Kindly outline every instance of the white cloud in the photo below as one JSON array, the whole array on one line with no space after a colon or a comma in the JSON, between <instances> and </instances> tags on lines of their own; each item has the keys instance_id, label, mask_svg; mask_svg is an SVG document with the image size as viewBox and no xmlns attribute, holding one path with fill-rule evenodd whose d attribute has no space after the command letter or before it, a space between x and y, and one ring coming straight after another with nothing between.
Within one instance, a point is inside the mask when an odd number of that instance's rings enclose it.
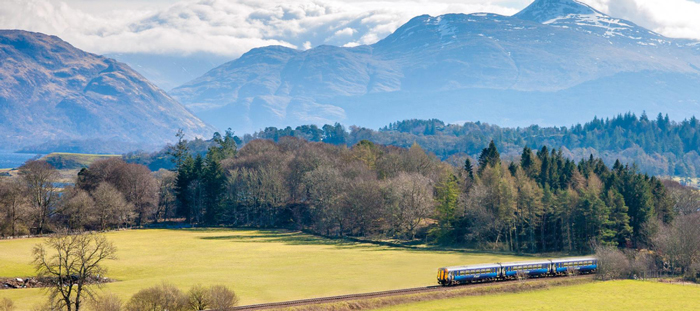
<instances>
[{"instance_id":1,"label":"white cloud","mask_svg":"<svg viewBox=\"0 0 700 311\"><path fill-rule=\"evenodd\" d=\"M322 44L353 46L377 42L414 16L425 14L488 12L510 15L525 7L532 0L383 0L379 1L361 0L288 0L281 2L258 0L160 0L156 2L115 0L98 1L74 0L0 0L0 28L17 28L57 35L76 46L91 52L103 54L132 52L183 55L198 52L207 52L225 56L236 57L255 47L275 44L304 49ZM700 4L686 0L581 0L611 15L626 18L668 36L679 37L700 38Z\"/></svg>"},{"instance_id":2,"label":"white cloud","mask_svg":"<svg viewBox=\"0 0 700 311\"><path fill-rule=\"evenodd\" d=\"M700 40L700 3L689 0L580 0L609 15L633 21L639 25L669 37L682 38L687 38Z\"/></svg>"}]
</instances>

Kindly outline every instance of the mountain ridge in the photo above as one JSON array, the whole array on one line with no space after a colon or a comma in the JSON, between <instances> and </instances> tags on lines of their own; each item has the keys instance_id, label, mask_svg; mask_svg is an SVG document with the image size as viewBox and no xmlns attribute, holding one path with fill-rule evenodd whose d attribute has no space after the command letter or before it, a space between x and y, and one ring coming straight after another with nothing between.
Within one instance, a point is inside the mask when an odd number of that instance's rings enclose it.
<instances>
[{"instance_id":1,"label":"mountain ridge","mask_svg":"<svg viewBox=\"0 0 700 311\"><path fill-rule=\"evenodd\" d=\"M172 140L177 129L182 128L189 136L209 136L215 129L200 120L187 109L127 65L105 57L79 50L58 37L20 30L0 30L0 104L3 108L0 114L0 142L7 146L18 147L61 139L99 139L120 141L131 143L161 144Z\"/></svg>"},{"instance_id":2,"label":"mountain ridge","mask_svg":"<svg viewBox=\"0 0 700 311\"><path fill-rule=\"evenodd\" d=\"M527 126L539 120L520 117L520 112L506 110L500 118L483 107L493 98L500 98L492 104L507 110L516 110L534 105L546 111L540 119L559 120L561 125L582 121L566 112L584 105L601 106L581 99L587 96L610 100L599 114L615 114L628 111L667 111L674 116L686 108L697 113L700 93L690 90L674 93L659 85L666 83L663 79L681 79L683 84L693 85L698 79L700 63L700 47L695 42L667 38L627 21L605 15L575 0L538 0L513 17L489 13L425 15L415 17L375 44L350 48L323 46L304 51L286 49L282 60L279 47L263 47L214 69L203 76L172 90L171 94L193 110L204 119L220 126L231 126L238 131L250 132L266 127L305 124L317 119L323 123L341 122L369 126L379 126L391 120L381 120L370 112L374 110L403 112L410 107L408 118L474 119L514 126ZM635 94L618 94L613 87L594 83L602 80L627 89L634 78L626 73L638 73L644 80L639 84L653 86L630 92L646 94L649 99L634 103ZM435 105L461 112L459 116L431 109ZM507 99L497 93L506 90L514 95ZM668 103L660 102L656 92L668 97ZM271 57L282 62L259 61ZM603 88L590 90L591 84ZM467 109L470 104L479 109ZM424 102L413 102L420 97Z\"/></svg>"}]
</instances>

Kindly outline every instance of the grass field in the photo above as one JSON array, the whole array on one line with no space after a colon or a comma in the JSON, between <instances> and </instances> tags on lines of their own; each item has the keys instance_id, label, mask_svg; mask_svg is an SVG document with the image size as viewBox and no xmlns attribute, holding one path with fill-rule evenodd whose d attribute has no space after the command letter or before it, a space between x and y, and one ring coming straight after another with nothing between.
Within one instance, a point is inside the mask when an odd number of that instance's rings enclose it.
<instances>
[{"instance_id":1,"label":"grass field","mask_svg":"<svg viewBox=\"0 0 700 311\"><path fill-rule=\"evenodd\" d=\"M118 249L119 260L108 263L108 277L119 280L105 286L104 290L114 292L125 300L140 289L166 281L184 289L194 284L223 284L234 288L244 304L278 301L431 285L436 283L436 269L442 266L530 259L499 254L412 250L324 239L304 234L281 231L266 231L217 229L213 230L134 230L109 233L108 238L114 242ZM31 249L40 239L0 240L0 277L24 277L34 275L30 263ZM42 299L43 292L38 289L0 290L0 297L12 298L20 311L28 310Z\"/></svg>"},{"instance_id":2,"label":"grass field","mask_svg":"<svg viewBox=\"0 0 700 311\"><path fill-rule=\"evenodd\" d=\"M700 286L692 285L687 286L646 281L612 281L608 282L597 282L571 286L555 287L546 290L509 294L499 294L448 299L400 305L379 310L387 311L422 310L429 311L484 310L494 311L507 310L546 310L567 311L608 310L612 311L623 310L639 311L644 310L700 310Z\"/></svg>"}]
</instances>

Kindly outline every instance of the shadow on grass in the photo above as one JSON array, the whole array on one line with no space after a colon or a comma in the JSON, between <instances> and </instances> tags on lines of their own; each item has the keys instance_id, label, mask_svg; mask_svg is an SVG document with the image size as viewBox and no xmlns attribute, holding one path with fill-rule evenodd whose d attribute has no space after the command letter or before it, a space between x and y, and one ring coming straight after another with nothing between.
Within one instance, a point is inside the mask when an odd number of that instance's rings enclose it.
<instances>
[{"instance_id":1,"label":"shadow on grass","mask_svg":"<svg viewBox=\"0 0 700 311\"><path fill-rule=\"evenodd\" d=\"M502 256L517 256L526 259L529 257L543 257L543 254L518 254L511 252L483 250L477 249L453 248L441 246L410 243L402 243L361 239L349 237L326 237L299 231L292 231L284 229L261 229L239 228L233 229L213 228L209 229L203 228L190 228L181 230L204 231L221 231L236 230L233 234L202 237L199 239L208 240L227 240L246 243L283 243L287 245L316 245L333 246L339 249L355 249L362 248L368 251L379 251L396 250L414 252L421 252L463 254L495 255Z\"/></svg>"},{"instance_id":2,"label":"shadow on grass","mask_svg":"<svg viewBox=\"0 0 700 311\"><path fill-rule=\"evenodd\" d=\"M377 247L369 243L362 243L345 239L326 238L297 231L289 231L281 229L277 230L245 229L235 229L237 234L203 237L199 239L208 240L228 240L247 243L283 243L287 245L315 245L334 246L338 248L356 248L360 247L373 248ZM252 234L240 234L249 232Z\"/></svg>"}]
</instances>

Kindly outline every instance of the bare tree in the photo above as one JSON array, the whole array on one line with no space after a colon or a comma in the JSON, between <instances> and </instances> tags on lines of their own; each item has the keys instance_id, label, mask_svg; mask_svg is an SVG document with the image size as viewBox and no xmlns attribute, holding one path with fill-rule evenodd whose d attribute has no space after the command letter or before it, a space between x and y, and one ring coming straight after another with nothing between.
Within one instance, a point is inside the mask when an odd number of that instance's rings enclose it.
<instances>
[{"instance_id":1,"label":"bare tree","mask_svg":"<svg viewBox=\"0 0 700 311\"><path fill-rule=\"evenodd\" d=\"M99 281L106 271L102 264L104 260L116 259L116 248L104 235L94 234L71 234L61 233L52 236L42 244L37 244L33 250L33 263L39 276L53 279L52 287L48 287L49 297L49 303L55 310L80 311L85 298L95 298L94 292L91 287L87 286L91 280Z\"/></svg>"},{"instance_id":2,"label":"bare tree","mask_svg":"<svg viewBox=\"0 0 700 311\"><path fill-rule=\"evenodd\" d=\"M598 260L596 277L602 280L610 280L623 278L629 276L630 266L628 259L620 250L612 246L599 245L595 247L595 253Z\"/></svg>"},{"instance_id":3,"label":"bare tree","mask_svg":"<svg viewBox=\"0 0 700 311\"><path fill-rule=\"evenodd\" d=\"M136 215L136 225L140 225L150 219L155 212L158 204L158 184L148 168L145 166L137 164L129 164L118 158L111 158L94 162L89 168L82 170L79 174L76 186L92 193L101 183L106 182L113 186L122 193L127 201L132 204Z\"/></svg>"},{"instance_id":4,"label":"bare tree","mask_svg":"<svg viewBox=\"0 0 700 311\"><path fill-rule=\"evenodd\" d=\"M96 227L101 230L105 230L114 227L118 227L121 225L130 223L133 218L133 206L127 202L121 192L120 192L110 184L106 182L103 182L91 193L94 200L94 211L93 211L96 222Z\"/></svg>"},{"instance_id":5,"label":"bare tree","mask_svg":"<svg viewBox=\"0 0 700 311\"><path fill-rule=\"evenodd\" d=\"M652 240L655 249L671 264L671 268L675 270L678 269L682 273L686 273L693 264L700 263L700 213L692 213L694 214L680 216L676 218L670 226L661 226L656 235Z\"/></svg>"},{"instance_id":6,"label":"bare tree","mask_svg":"<svg viewBox=\"0 0 700 311\"><path fill-rule=\"evenodd\" d=\"M92 211L94 208L94 201L86 191L72 187L65 190L62 198L59 210L59 217L63 219L68 229L75 230L81 230L94 224L94 219Z\"/></svg>"},{"instance_id":7,"label":"bare tree","mask_svg":"<svg viewBox=\"0 0 700 311\"><path fill-rule=\"evenodd\" d=\"M49 164L43 161L28 161L19 168L19 176L26 186L27 196L33 209L35 221L35 232L39 234L44 233L48 221L51 215L53 206L58 196L56 188L54 184L60 177L57 170Z\"/></svg>"},{"instance_id":8,"label":"bare tree","mask_svg":"<svg viewBox=\"0 0 700 311\"><path fill-rule=\"evenodd\" d=\"M8 180L0 180L0 216L5 220L0 225L0 234L14 236L25 233L26 227L20 223L26 215L28 202L26 196L26 192L23 187L23 184L17 179L13 178Z\"/></svg>"},{"instance_id":9,"label":"bare tree","mask_svg":"<svg viewBox=\"0 0 700 311\"><path fill-rule=\"evenodd\" d=\"M176 204L175 187L177 175L176 173L168 170L161 169L155 173L155 177L158 184L158 206L155 215L155 221L159 221L161 219L165 219L173 217L175 213Z\"/></svg>"},{"instance_id":10,"label":"bare tree","mask_svg":"<svg viewBox=\"0 0 700 311\"><path fill-rule=\"evenodd\" d=\"M158 202L158 184L148 168L142 165L128 164L125 168L123 179L120 188L124 194L128 202L134 205L134 211L136 214L136 225L139 226L148 220L155 212Z\"/></svg>"},{"instance_id":11,"label":"bare tree","mask_svg":"<svg viewBox=\"0 0 700 311\"><path fill-rule=\"evenodd\" d=\"M411 238L415 238L416 229L423 221L434 214L435 210L435 202L433 198L433 188L430 180L422 175L415 173L407 173L401 172L398 176L390 181L388 189L396 200L389 205L389 212L394 228L398 229L407 234Z\"/></svg>"}]
</instances>

